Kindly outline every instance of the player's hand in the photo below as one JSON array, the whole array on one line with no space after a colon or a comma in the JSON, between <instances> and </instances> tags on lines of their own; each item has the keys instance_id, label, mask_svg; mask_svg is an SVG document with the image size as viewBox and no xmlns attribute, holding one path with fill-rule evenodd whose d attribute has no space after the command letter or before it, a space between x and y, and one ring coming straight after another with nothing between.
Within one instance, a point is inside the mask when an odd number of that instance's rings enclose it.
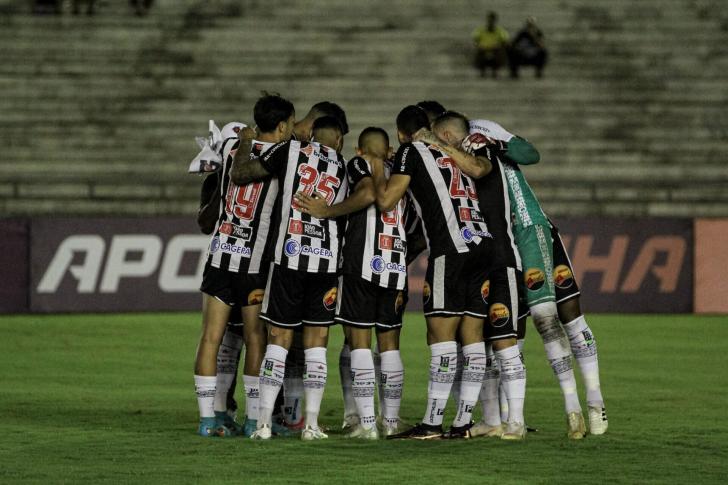
<instances>
[{"instance_id":1,"label":"player's hand","mask_svg":"<svg viewBox=\"0 0 728 485\"><path fill-rule=\"evenodd\" d=\"M329 213L329 207L325 199L315 192L309 196L302 192L298 192L294 196L297 207L301 212L312 215L314 217L321 219L327 218Z\"/></svg>"},{"instance_id":2,"label":"player's hand","mask_svg":"<svg viewBox=\"0 0 728 485\"><path fill-rule=\"evenodd\" d=\"M415 133L413 137L414 140L426 143L433 145L438 145L442 142L429 130L422 129Z\"/></svg>"},{"instance_id":3,"label":"player's hand","mask_svg":"<svg viewBox=\"0 0 728 485\"><path fill-rule=\"evenodd\" d=\"M256 131L251 128L246 126L246 127L241 130L240 131L238 135L241 142L251 142L256 136Z\"/></svg>"}]
</instances>

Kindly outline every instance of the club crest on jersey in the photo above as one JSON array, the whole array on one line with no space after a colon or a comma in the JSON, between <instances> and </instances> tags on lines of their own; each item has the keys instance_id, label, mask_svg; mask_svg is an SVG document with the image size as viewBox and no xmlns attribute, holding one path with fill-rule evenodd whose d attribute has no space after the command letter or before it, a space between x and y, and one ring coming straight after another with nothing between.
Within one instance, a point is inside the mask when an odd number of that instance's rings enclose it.
<instances>
[{"instance_id":1,"label":"club crest on jersey","mask_svg":"<svg viewBox=\"0 0 728 485\"><path fill-rule=\"evenodd\" d=\"M255 289L248 294L248 305L254 305L262 303L264 296L264 289Z\"/></svg>"},{"instance_id":2,"label":"club crest on jersey","mask_svg":"<svg viewBox=\"0 0 728 485\"><path fill-rule=\"evenodd\" d=\"M383 234L379 234L378 246L380 250L385 250L403 253L406 251L406 242L400 238L389 235Z\"/></svg>"},{"instance_id":3,"label":"club crest on jersey","mask_svg":"<svg viewBox=\"0 0 728 485\"><path fill-rule=\"evenodd\" d=\"M296 240L292 239L287 239L284 245L284 250L285 254L289 257L293 257L298 256L301 252L301 245Z\"/></svg>"},{"instance_id":4,"label":"club crest on jersey","mask_svg":"<svg viewBox=\"0 0 728 485\"><path fill-rule=\"evenodd\" d=\"M485 280L481 287L481 295L483 300L487 305L487 301L489 296L490 284L490 280Z\"/></svg>"},{"instance_id":5,"label":"club crest on jersey","mask_svg":"<svg viewBox=\"0 0 728 485\"><path fill-rule=\"evenodd\" d=\"M328 310L332 310L336 302L337 294L337 288L333 287L324 295L323 299L323 303L324 307Z\"/></svg>"},{"instance_id":6,"label":"club crest on jersey","mask_svg":"<svg viewBox=\"0 0 728 485\"><path fill-rule=\"evenodd\" d=\"M466 222L472 221L473 222L484 222L484 219L479 211L475 209L466 207L460 207L459 210L460 220Z\"/></svg>"},{"instance_id":7,"label":"club crest on jersey","mask_svg":"<svg viewBox=\"0 0 728 485\"><path fill-rule=\"evenodd\" d=\"M231 236L248 241L251 237L252 233L252 229L250 227L246 227L232 224L227 221L220 226L219 233Z\"/></svg>"},{"instance_id":8,"label":"club crest on jersey","mask_svg":"<svg viewBox=\"0 0 728 485\"><path fill-rule=\"evenodd\" d=\"M573 274L569 267L565 265L558 265L554 270L554 275L553 275L555 286L561 289L566 289L571 287L574 283Z\"/></svg>"},{"instance_id":9,"label":"club crest on jersey","mask_svg":"<svg viewBox=\"0 0 728 485\"><path fill-rule=\"evenodd\" d=\"M525 285L529 291L536 291L542 288L545 280L545 276L543 272L538 268L530 268L525 272L524 277Z\"/></svg>"},{"instance_id":10,"label":"club crest on jersey","mask_svg":"<svg viewBox=\"0 0 728 485\"><path fill-rule=\"evenodd\" d=\"M288 230L290 234L303 235L320 239L325 239L326 234L325 233L324 228L318 225L305 222L297 220L290 220Z\"/></svg>"},{"instance_id":11,"label":"club crest on jersey","mask_svg":"<svg viewBox=\"0 0 728 485\"><path fill-rule=\"evenodd\" d=\"M503 304L499 303L495 303L490 307L489 318L492 326L498 328L502 327L508 323L510 319L510 312L507 307Z\"/></svg>"}]
</instances>

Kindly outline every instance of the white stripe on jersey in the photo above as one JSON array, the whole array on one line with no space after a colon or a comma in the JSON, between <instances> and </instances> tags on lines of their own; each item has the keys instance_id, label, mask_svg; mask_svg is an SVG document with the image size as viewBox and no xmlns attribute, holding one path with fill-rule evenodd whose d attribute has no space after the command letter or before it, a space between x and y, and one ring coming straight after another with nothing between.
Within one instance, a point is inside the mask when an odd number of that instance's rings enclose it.
<instances>
[{"instance_id":1,"label":"white stripe on jersey","mask_svg":"<svg viewBox=\"0 0 728 485\"><path fill-rule=\"evenodd\" d=\"M433 296L433 310L441 309L444 308L445 284L445 272L446 256L444 255L434 258L432 298Z\"/></svg>"},{"instance_id":2,"label":"white stripe on jersey","mask_svg":"<svg viewBox=\"0 0 728 485\"><path fill-rule=\"evenodd\" d=\"M422 233L425 239L427 247L427 252L429 253L431 248L430 239L428 236L426 228L424 223L422 220L422 209L413 195L408 188L408 196L415 209L416 214L420 221L420 226L422 229Z\"/></svg>"},{"instance_id":3,"label":"white stripe on jersey","mask_svg":"<svg viewBox=\"0 0 728 485\"><path fill-rule=\"evenodd\" d=\"M292 185L296 175L296 170L287 169L285 178L282 189L281 198L280 216L282 224L288 224L292 198L294 189ZM274 260L277 264L281 264L287 232L281 224L278 233L278 238L276 243ZM295 153L296 158L298 155L298 151L300 147L300 142L295 141L291 141L289 148L289 166L290 162L291 153ZM288 258L290 262L292 260L298 265L298 256ZM300 236L298 242L300 243Z\"/></svg>"},{"instance_id":4,"label":"white stripe on jersey","mask_svg":"<svg viewBox=\"0 0 728 485\"><path fill-rule=\"evenodd\" d=\"M468 253L469 249L467 244L460 235L459 219L455 213L452 202L449 196L449 188L434 158L425 144L417 142L412 145L417 149L421 156L425 167L432 182L435 187L438 194L448 194L448 198L442 197L439 199L443 214L446 220L447 227L445 228L450 232L452 242L459 253ZM472 241L478 245L482 239L478 236L473 235Z\"/></svg>"},{"instance_id":5,"label":"white stripe on jersey","mask_svg":"<svg viewBox=\"0 0 728 485\"><path fill-rule=\"evenodd\" d=\"M504 165L499 160L495 163L499 163L501 181L503 186L504 202L504 216L506 223L507 231L507 235L515 260L517 269L522 271L522 262L512 229L511 209L510 194L508 188L508 183L505 177L504 169L505 169Z\"/></svg>"},{"instance_id":6,"label":"white stripe on jersey","mask_svg":"<svg viewBox=\"0 0 728 485\"><path fill-rule=\"evenodd\" d=\"M277 198L279 181L274 178L269 181L270 187L266 195L261 214L262 216L258 226L254 248L265 247L270 230L271 220L273 213L273 207ZM255 251L251 257L249 265L249 273L256 274L260 272L260 268L263 261L263 255L264 251Z\"/></svg>"},{"instance_id":7,"label":"white stripe on jersey","mask_svg":"<svg viewBox=\"0 0 728 485\"><path fill-rule=\"evenodd\" d=\"M517 290L518 285L516 275L516 270L511 267L507 267L507 276L509 287L509 293L511 305L511 315L512 315L514 331L518 331L519 304L518 289Z\"/></svg>"},{"instance_id":8,"label":"white stripe on jersey","mask_svg":"<svg viewBox=\"0 0 728 485\"><path fill-rule=\"evenodd\" d=\"M366 219L367 223L365 237L365 243L362 261L362 277L368 281L372 281L373 273L370 262L366 256L374 254L373 240L374 238L369 235L375 234L377 222L377 212L373 203L367 209Z\"/></svg>"}]
</instances>

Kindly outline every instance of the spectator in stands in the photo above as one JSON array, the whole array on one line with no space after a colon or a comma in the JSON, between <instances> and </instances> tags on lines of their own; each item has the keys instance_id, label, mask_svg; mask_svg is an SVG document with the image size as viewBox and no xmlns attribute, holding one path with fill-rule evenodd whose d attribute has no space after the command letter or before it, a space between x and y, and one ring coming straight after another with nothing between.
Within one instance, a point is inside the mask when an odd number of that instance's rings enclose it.
<instances>
[{"instance_id":1,"label":"spectator in stands","mask_svg":"<svg viewBox=\"0 0 728 485\"><path fill-rule=\"evenodd\" d=\"M153 3L153 0L130 0L130 5L134 8L135 14L139 16L143 16L147 14Z\"/></svg>"},{"instance_id":2,"label":"spectator in stands","mask_svg":"<svg viewBox=\"0 0 728 485\"><path fill-rule=\"evenodd\" d=\"M473 39L477 49L475 62L476 66L480 71L481 77L485 77L486 70L489 66L492 70L492 77L496 79L498 69L503 66L508 62L508 55L509 37L507 31L501 27L497 25L497 14L491 10L487 16L487 21L485 26L478 27L473 33Z\"/></svg>"},{"instance_id":3,"label":"spectator in stands","mask_svg":"<svg viewBox=\"0 0 728 485\"><path fill-rule=\"evenodd\" d=\"M525 25L522 30L518 33L512 43L509 57L511 74L511 78L518 78L519 74L518 71L520 66L525 65L531 65L535 67L536 78L541 78L543 74L543 69L547 60L547 51L544 44L542 31L537 27L535 17L528 17Z\"/></svg>"}]
</instances>

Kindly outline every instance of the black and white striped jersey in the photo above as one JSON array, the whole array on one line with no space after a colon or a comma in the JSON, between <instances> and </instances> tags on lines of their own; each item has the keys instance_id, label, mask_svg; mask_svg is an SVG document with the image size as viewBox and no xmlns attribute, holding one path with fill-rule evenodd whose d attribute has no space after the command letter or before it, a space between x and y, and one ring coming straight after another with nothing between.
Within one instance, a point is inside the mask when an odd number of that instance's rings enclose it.
<instances>
[{"instance_id":1,"label":"black and white striped jersey","mask_svg":"<svg viewBox=\"0 0 728 485\"><path fill-rule=\"evenodd\" d=\"M401 174L411 176L408 193L422 222L431 258L446 254L465 253L480 244L482 238L491 238L487 225L480 211L477 194L472 179L461 171L450 157L427 144L420 142L402 144L396 155L392 170L392 175Z\"/></svg>"},{"instance_id":2,"label":"black and white striped jersey","mask_svg":"<svg viewBox=\"0 0 728 485\"><path fill-rule=\"evenodd\" d=\"M391 211L383 213L373 204L366 208L349 215L344 238L342 271L347 274L358 275L378 286L401 290L405 287L407 274L406 260L407 238L404 223L406 204L406 197L403 197ZM357 184L363 179L371 176L371 168L368 162L359 156L348 161L347 172L350 193L354 191ZM385 161L385 175L389 176L389 166Z\"/></svg>"},{"instance_id":3,"label":"black and white striped jersey","mask_svg":"<svg viewBox=\"0 0 728 485\"><path fill-rule=\"evenodd\" d=\"M278 191L278 181L272 178L268 178L242 186L238 186L230 180L229 171L240 140L236 138L228 138L224 143L222 150L223 159L221 191L220 213L208 251L208 262L213 267L232 272L245 272L251 274L257 274L266 269L265 258L266 241L269 233L271 216ZM273 144L254 141L251 150L251 157L258 158L260 153Z\"/></svg>"},{"instance_id":4,"label":"black and white striped jersey","mask_svg":"<svg viewBox=\"0 0 728 485\"><path fill-rule=\"evenodd\" d=\"M261 156L260 160L264 168L279 180L280 188L273 217L274 230L271 236L271 249L274 262L290 269L313 273L335 273L337 268L341 235L337 219L319 219L298 210L293 197L298 191L309 195L315 192L324 197L329 205L340 202L345 198L347 191L346 166L344 157L331 148L314 142L304 142L292 140L274 145Z\"/></svg>"},{"instance_id":5,"label":"black and white striped jersey","mask_svg":"<svg viewBox=\"0 0 728 485\"><path fill-rule=\"evenodd\" d=\"M463 148L475 156L481 156L491 160L492 170L487 175L474 181L479 200L480 207L489 229L494 238L493 243L493 256L492 269L510 267L521 270L521 259L515 240L513 230L513 217L507 181L503 164L511 163L501 145L487 145L487 141L483 134L477 132L470 135L463 143Z\"/></svg>"}]
</instances>

